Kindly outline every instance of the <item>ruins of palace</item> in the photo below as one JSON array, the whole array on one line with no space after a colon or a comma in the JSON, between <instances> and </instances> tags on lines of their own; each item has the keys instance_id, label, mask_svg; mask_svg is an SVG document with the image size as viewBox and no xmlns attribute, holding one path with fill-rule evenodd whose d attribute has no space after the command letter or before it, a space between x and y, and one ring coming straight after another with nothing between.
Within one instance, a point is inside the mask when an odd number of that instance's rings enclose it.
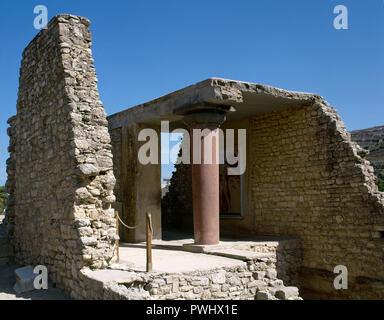
<instances>
[{"instance_id":1,"label":"ruins of palace","mask_svg":"<svg viewBox=\"0 0 384 320\"><path fill-rule=\"evenodd\" d=\"M368 153L353 142L337 112L320 95L288 91L264 85L216 78L211 78L107 117L99 97L91 45L90 21L86 18L64 14L55 16L24 50L20 72L17 114L9 120L10 157L7 163L8 180L6 186L10 197L6 211L9 237L16 263L23 265L47 265L50 280L74 299L384 299L384 194L378 191L372 166L365 158ZM162 120L170 121L170 129L246 129L246 171L240 176L227 176L218 164L178 164L162 204L161 191L161 164L142 165L138 160L139 131L149 127L160 134ZM160 248L166 262L154 256L154 271L147 272L134 265L139 253L145 254L142 244L146 237L145 223L146 211L152 215L154 249ZM341 265L348 269L348 289L335 289L335 267ZM167 228L193 233L194 240L180 239L169 240L164 237ZM137 228L116 227L117 212L124 223ZM197 267L192 261L202 261Z\"/></svg>"}]
</instances>

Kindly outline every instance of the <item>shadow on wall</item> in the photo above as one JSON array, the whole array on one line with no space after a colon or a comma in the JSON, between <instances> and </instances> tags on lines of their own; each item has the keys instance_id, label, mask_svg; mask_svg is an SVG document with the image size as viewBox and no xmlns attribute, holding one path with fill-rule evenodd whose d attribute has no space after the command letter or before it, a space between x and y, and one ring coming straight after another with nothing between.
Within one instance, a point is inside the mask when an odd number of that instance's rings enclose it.
<instances>
[{"instance_id":1,"label":"shadow on wall","mask_svg":"<svg viewBox=\"0 0 384 320\"><path fill-rule=\"evenodd\" d=\"M175 170L170 181L169 190L162 199L161 204L162 223L163 233L163 239L168 240L173 237L178 237L178 239L183 239L187 235L193 237L193 220L192 197L192 181L190 165L184 164L175 164Z\"/></svg>"}]
</instances>

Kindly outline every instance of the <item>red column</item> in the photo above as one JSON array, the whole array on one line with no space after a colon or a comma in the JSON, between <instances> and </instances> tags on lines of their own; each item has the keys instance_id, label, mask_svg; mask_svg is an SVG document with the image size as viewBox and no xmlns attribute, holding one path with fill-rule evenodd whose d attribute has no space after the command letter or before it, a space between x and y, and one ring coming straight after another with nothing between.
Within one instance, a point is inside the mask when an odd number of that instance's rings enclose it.
<instances>
[{"instance_id":1,"label":"red column","mask_svg":"<svg viewBox=\"0 0 384 320\"><path fill-rule=\"evenodd\" d=\"M183 113L183 121L190 129L191 153L192 177L193 213L194 227L194 236L196 245L214 245L219 244L220 237L219 204L219 166L216 152L219 144L219 136L218 131L220 126L226 119L226 113L230 108L227 106L220 106L204 103L202 108L196 108L188 113ZM211 153L211 163L204 163L204 155L205 143L209 142L209 139L200 138L201 163L194 163L193 159L194 157L193 150L199 147L194 139L193 130L198 129L202 130L207 129L211 130L207 136L216 136L212 140L211 148L207 152Z\"/></svg>"},{"instance_id":2,"label":"red column","mask_svg":"<svg viewBox=\"0 0 384 320\"><path fill-rule=\"evenodd\" d=\"M198 147L193 137L193 129L208 129L211 131L206 139L212 138L212 148L207 152L212 152L212 160L211 164L204 164L204 157L205 155L204 150L206 141L202 136L201 141L201 164L194 164L192 160L192 182L193 204L194 234L195 244L200 245L214 245L219 243L220 228L219 224L219 170L218 159L216 159L216 147L218 143L218 127L210 125L206 126L200 125L195 125L191 130L192 158L193 161L193 146Z\"/></svg>"}]
</instances>

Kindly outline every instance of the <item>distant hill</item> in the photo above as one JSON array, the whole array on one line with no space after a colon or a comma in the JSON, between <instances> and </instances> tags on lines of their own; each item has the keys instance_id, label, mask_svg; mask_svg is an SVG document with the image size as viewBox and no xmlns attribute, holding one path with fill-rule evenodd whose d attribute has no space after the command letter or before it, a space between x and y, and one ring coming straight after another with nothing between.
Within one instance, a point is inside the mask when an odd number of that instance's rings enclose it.
<instances>
[{"instance_id":1,"label":"distant hill","mask_svg":"<svg viewBox=\"0 0 384 320\"><path fill-rule=\"evenodd\" d=\"M380 179L384 179L384 126L375 127L366 129L352 131L351 136L352 140L359 144L363 148L370 151L367 158L375 169L375 172Z\"/></svg>"}]
</instances>

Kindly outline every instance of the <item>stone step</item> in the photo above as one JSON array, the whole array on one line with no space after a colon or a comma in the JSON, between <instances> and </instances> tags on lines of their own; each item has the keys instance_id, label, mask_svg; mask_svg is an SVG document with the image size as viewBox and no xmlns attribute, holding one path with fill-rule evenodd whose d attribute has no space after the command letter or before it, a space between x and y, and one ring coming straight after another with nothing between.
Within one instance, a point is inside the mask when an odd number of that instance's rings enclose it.
<instances>
[{"instance_id":1,"label":"stone step","mask_svg":"<svg viewBox=\"0 0 384 320\"><path fill-rule=\"evenodd\" d=\"M216 250L213 250L208 253L211 254L230 258L242 260L244 261L255 260L267 259L271 259L275 258L275 254L270 252L255 252L243 250L229 249L220 249Z\"/></svg>"}]
</instances>

